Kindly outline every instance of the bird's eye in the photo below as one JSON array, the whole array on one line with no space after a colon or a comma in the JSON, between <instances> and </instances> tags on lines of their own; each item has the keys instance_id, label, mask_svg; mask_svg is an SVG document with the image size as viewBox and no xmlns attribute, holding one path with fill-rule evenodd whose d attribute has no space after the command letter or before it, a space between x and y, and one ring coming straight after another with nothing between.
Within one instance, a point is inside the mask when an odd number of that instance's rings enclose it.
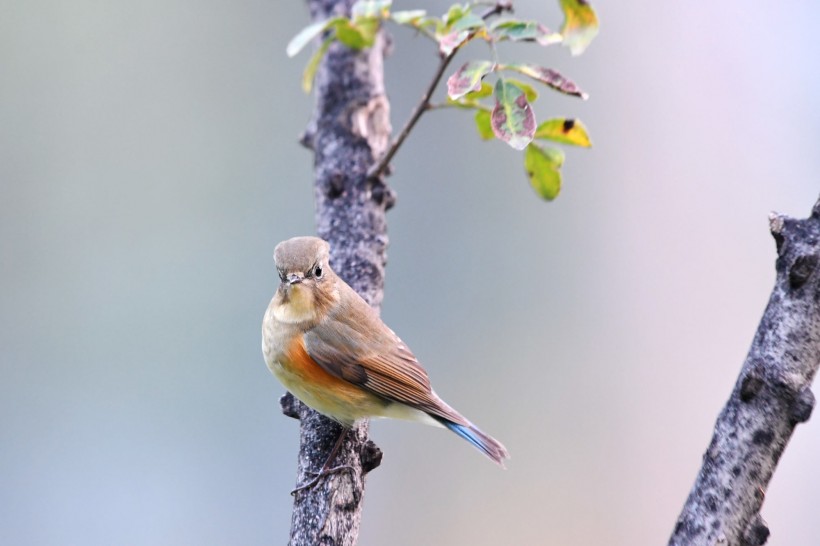
<instances>
[{"instance_id":1,"label":"bird's eye","mask_svg":"<svg viewBox=\"0 0 820 546\"><path fill-rule=\"evenodd\" d=\"M314 269L313 272L316 278L321 278L323 274L323 270L321 265L317 264Z\"/></svg>"},{"instance_id":2,"label":"bird's eye","mask_svg":"<svg viewBox=\"0 0 820 546\"><path fill-rule=\"evenodd\" d=\"M285 272L283 269L279 269L277 270L280 280L285 281L286 277Z\"/></svg>"}]
</instances>

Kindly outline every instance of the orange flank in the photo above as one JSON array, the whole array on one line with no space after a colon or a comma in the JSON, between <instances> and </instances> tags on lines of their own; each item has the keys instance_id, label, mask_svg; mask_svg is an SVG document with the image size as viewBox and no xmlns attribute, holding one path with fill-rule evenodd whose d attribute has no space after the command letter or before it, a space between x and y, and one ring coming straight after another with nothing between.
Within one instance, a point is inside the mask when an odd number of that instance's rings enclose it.
<instances>
[{"instance_id":1,"label":"orange flank","mask_svg":"<svg viewBox=\"0 0 820 546\"><path fill-rule=\"evenodd\" d=\"M348 426L358 419L363 417L381 414L385 410L386 401L363 389L329 373L311 358L305 347L303 335L296 335L292 339L279 362L281 368L279 378L288 389L301 400L318 411Z\"/></svg>"}]
</instances>

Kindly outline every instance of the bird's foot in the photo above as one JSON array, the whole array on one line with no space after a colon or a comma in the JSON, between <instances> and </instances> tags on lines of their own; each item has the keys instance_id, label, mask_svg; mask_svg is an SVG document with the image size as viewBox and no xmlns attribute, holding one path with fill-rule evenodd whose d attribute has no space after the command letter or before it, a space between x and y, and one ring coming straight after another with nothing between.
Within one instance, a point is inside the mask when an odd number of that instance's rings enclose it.
<instances>
[{"instance_id":1,"label":"bird's foot","mask_svg":"<svg viewBox=\"0 0 820 546\"><path fill-rule=\"evenodd\" d=\"M327 467L318 472L306 471L307 474L314 475L314 478L292 490L290 495L296 496L299 492L313 487L323 478L329 475L345 470L354 471L353 467L349 465L341 465L336 467L327 469Z\"/></svg>"}]
</instances>

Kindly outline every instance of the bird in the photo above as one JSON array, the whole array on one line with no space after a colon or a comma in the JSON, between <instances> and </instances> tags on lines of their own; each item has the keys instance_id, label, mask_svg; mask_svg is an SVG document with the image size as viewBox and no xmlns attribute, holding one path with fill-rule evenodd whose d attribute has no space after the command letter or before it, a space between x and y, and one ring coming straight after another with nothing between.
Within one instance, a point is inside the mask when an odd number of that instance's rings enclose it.
<instances>
[{"instance_id":1,"label":"bird","mask_svg":"<svg viewBox=\"0 0 820 546\"><path fill-rule=\"evenodd\" d=\"M348 429L361 419L386 417L413 421L446 428L466 440L487 457L502 467L510 455L501 443L481 430L440 398L433 390L427 373L409 348L381 319L375 310L329 266L330 244L319 237L301 236L282 241L274 249L274 260L279 278L279 285L265 313L262 326L262 350L268 368L287 390L308 406L342 425L343 431L315 479L294 491L310 486L323 475L336 470L329 467Z\"/></svg>"}]
</instances>

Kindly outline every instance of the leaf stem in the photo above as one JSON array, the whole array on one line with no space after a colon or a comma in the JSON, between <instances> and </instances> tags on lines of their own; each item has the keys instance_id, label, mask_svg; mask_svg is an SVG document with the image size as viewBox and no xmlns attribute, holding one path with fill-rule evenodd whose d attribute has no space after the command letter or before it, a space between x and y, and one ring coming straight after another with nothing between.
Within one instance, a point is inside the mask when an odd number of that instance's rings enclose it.
<instances>
[{"instance_id":1,"label":"leaf stem","mask_svg":"<svg viewBox=\"0 0 820 546\"><path fill-rule=\"evenodd\" d=\"M496 69L498 69L502 66L499 60L495 39L489 39L489 47L491 51L493 59Z\"/></svg>"},{"instance_id":2,"label":"leaf stem","mask_svg":"<svg viewBox=\"0 0 820 546\"><path fill-rule=\"evenodd\" d=\"M424 112L430 108L430 100L445 71L462 45L458 45L450 54L442 57L434 75L423 95L421 100L416 106L402 129L383 156L368 170L368 178L372 179L381 177L384 173L392 159ZM510 0L496 2L482 14L481 18L485 20L492 16L507 12L512 12L513 8Z\"/></svg>"}]
</instances>

